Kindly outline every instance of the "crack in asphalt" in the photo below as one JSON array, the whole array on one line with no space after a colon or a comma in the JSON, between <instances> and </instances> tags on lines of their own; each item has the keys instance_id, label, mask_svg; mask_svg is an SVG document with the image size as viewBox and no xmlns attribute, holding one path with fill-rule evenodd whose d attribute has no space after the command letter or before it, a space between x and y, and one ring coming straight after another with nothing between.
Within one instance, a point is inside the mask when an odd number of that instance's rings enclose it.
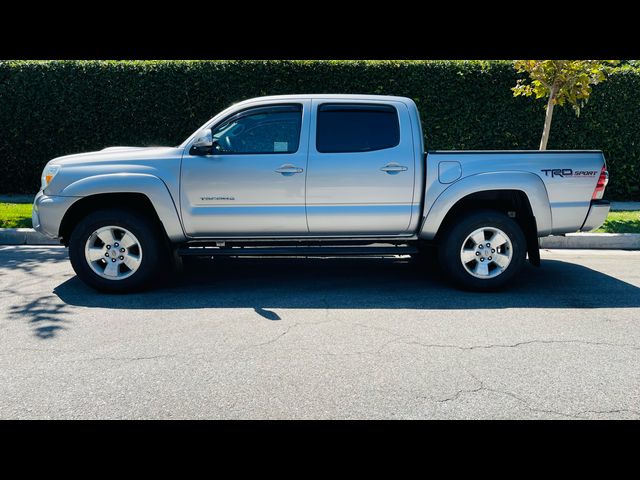
<instances>
[{"instance_id":1,"label":"crack in asphalt","mask_svg":"<svg viewBox=\"0 0 640 480\"><path fill-rule=\"evenodd\" d=\"M449 344L429 344L418 342L399 342L409 345L417 345L428 348L449 348L463 350L473 350L499 348L515 348L526 345L535 344L579 344L599 346L605 346L627 348L638 350L640 350L640 346L632 344L619 344L604 342L597 342L581 340L543 340L533 339L535 340L524 341L511 344L498 344L478 345L464 346Z\"/></svg>"},{"instance_id":2,"label":"crack in asphalt","mask_svg":"<svg viewBox=\"0 0 640 480\"><path fill-rule=\"evenodd\" d=\"M524 407L533 412L549 414L579 419L585 417L579 417L575 415L554 410L542 409L534 407L526 400L511 392L487 387L483 381L474 375L467 371L466 373L476 381L479 385L478 387L471 389L465 389L459 390L453 395L444 399L434 400L438 403L443 403L455 401L464 395L477 393L483 391L491 392L496 394L508 396L516 400L524 405ZM419 397L423 399L428 397Z\"/></svg>"},{"instance_id":3,"label":"crack in asphalt","mask_svg":"<svg viewBox=\"0 0 640 480\"><path fill-rule=\"evenodd\" d=\"M149 356L125 357L110 357L102 356L86 358L76 359L70 360L70 362L87 361L101 361L105 360L112 361L132 362L144 360L149 360L161 358L171 358L181 356L178 354L165 354L161 355Z\"/></svg>"},{"instance_id":4,"label":"crack in asphalt","mask_svg":"<svg viewBox=\"0 0 640 480\"><path fill-rule=\"evenodd\" d=\"M259 347L267 345L274 343L283 337L287 334L288 334L291 329L299 325L298 322L287 327L287 329L283 332L275 337L265 342L254 344L247 348L252 348Z\"/></svg>"},{"instance_id":5,"label":"crack in asphalt","mask_svg":"<svg viewBox=\"0 0 640 480\"><path fill-rule=\"evenodd\" d=\"M523 404L524 407L533 412L548 414L554 414L560 416L576 419L586 419L585 415L589 413L603 414L624 413L631 413L640 417L640 412L635 410L629 409L595 410L585 410L574 413L564 412L556 410L539 408L534 406L527 400L509 391L487 387L483 381L469 372L465 370L467 374L477 382L479 386L472 389L462 389L457 391L452 395L443 399L435 399L429 396L430 400L434 400L438 403L443 403L452 402L458 400L462 395L473 394L483 391L491 392L496 394L508 396ZM418 398L429 398L422 396Z\"/></svg>"},{"instance_id":6,"label":"crack in asphalt","mask_svg":"<svg viewBox=\"0 0 640 480\"><path fill-rule=\"evenodd\" d=\"M487 389L482 385L478 387L473 389L463 390L458 390L453 396L449 397L443 399L435 400L436 402L441 403L451 402L457 400L461 395L474 393L485 390ZM418 397L421 398L428 398L426 397Z\"/></svg>"},{"instance_id":7,"label":"crack in asphalt","mask_svg":"<svg viewBox=\"0 0 640 480\"><path fill-rule=\"evenodd\" d=\"M603 414L626 413L631 413L636 415L640 418L640 411L635 410L631 409L614 409L610 410L584 410L577 413L576 415L580 415L588 413Z\"/></svg>"},{"instance_id":8,"label":"crack in asphalt","mask_svg":"<svg viewBox=\"0 0 640 480\"><path fill-rule=\"evenodd\" d=\"M329 320L324 320L316 322L309 322L301 323L297 322L287 327L287 329L273 338L265 342L260 343L251 345L242 350L252 349L251 348L259 347L275 343L290 332L294 328L300 326L307 326L318 325L332 322L336 321L333 319L327 319Z\"/></svg>"},{"instance_id":9,"label":"crack in asphalt","mask_svg":"<svg viewBox=\"0 0 640 480\"><path fill-rule=\"evenodd\" d=\"M464 346L452 344L432 344L415 341L405 341L401 339L410 338L419 338L414 334L403 335L388 329L364 324L358 322L350 324L363 328L388 333L396 337L375 350L363 351L350 353L350 355L359 354L375 354L379 353L390 344L395 343L402 343L406 345L418 345L427 348L448 348L462 350L474 350L498 348L515 348L526 345L535 344L578 344L598 346L606 346L622 348L628 348L636 350L640 350L640 346L633 344L619 344L607 342L599 342L575 339L565 340L546 340L536 339L518 342L510 344L499 344L477 345ZM341 320L336 320L344 324L345 322Z\"/></svg>"},{"instance_id":10,"label":"crack in asphalt","mask_svg":"<svg viewBox=\"0 0 640 480\"><path fill-rule=\"evenodd\" d=\"M417 337L414 335L401 335L390 330L357 323L355 325L360 327L392 334L396 337L384 343L375 350L369 350L340 354L344 355L378 354L388 346L394 343L401 343L407 345L417 345L426 348L442 348L455 349L464 351L490 349L497 348L516 348L522 346L534 344L576 344L596 346L604 346L620 348L628 348L636 350L640 350L640 346L633 344L621 344L606 342L599 342L575 339L565 340L546 340L536 339L508 344L498 344L476 345L465 346L452 344L432 344L415 341L408 341L402 339L413 338ZM326 354L329 355L340 355L338 354ZM342 323L344 322L337 320Z\"/></svg>"},{"instance_id":11,"label":"crack in asphalt","mask_svg":"<svg viewBox=\"0 0 640 480\"><path fill-rule=\"evenodd\" d=\"M148 360L162 358L169 358L183 356L185 356L180 354L162 354L162 355L123 357L103 356L86 357L63 360L64 363L81 362L88 361L88 362L105 360L112 361L135 362L133 361ZM19 351L45 353L72 354L86 354L91 353L86 351L72 350L67 350L48 348L36 348L21 347L10 349L14 352ZM12 356L13 354L9 352L4 353L0 353L0 356Z\"/></svg>"},{"instance_id":12,"label":"crack in asphalt","mask_svg":"<svg viewBox=\"0 0 640 480\"><path fill-rule=\"evenodd\" d=\"M95 356L76 358L65 360L62 361L65 363L79 362L88 361L100 361L104 360L129 362L162 358L171 358L185 355L174 353L172 354L164 354L148 356L130 356L126 357L104 356ZM32 352L45 353L68 354L91 354L92 352L81 350L73 350L50 348L19 347L10 349L8 352L0 353L0 356L13 356L13 352Z\"/></svg>"}]
</instances>

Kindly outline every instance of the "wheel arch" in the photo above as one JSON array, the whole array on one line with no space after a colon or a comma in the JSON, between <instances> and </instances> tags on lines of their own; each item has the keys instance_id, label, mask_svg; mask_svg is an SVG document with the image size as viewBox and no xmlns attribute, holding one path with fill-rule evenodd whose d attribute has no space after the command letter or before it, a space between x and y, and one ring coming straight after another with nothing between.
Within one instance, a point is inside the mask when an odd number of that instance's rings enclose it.
<instances>
[{"instance_id":1,"label":"wheel arch","mask_svg":"<svg viewBox=\"0 0 640 480\"><path fill-rule=\"evenodd\" d=\"M162 223L148 197L142 193L122 192L115 192L90 195L82 198L73 203L64 215L60 224L59 231L59 235L64 245L68 245L69 239L74 228L84 217L95 211L106 208L121 208L140 213L152 219L153 223L161 228L166 232Z\"/></svg>"},{"instance_id":2,"label":"wheel arch","mask_svg":"<svg viewBox=\"0 0 640 480\"><path fill-rule=\"evenodd\" d=\"M432 206L419 234L420 238L437 242L440 235L456 218L478 209L489 209L503 212L516 221L525 235L529 260L533 265L540 266L540 254L538 238L551 232L551 209L544 184L537 176L523 172L517 172L525 175L509 175L510 181L505 181L504 176L489 178L485 176L490 174L475 175L473 181L458 187L451 191L445 190ZM519 179L521 183L514 183ZM515 189L512 185L519 185ZM510 184L511 188L506 187Z\"/></svg>"},{"instance_id":3,"label":"wheel arch","mask_svg":"<svg viewBox=\"0 0 640 480\"><path fill-rule=\"evenodd\" d=\"M482 200L482 204L478 203L475 208L481 208L488 204L493 208L504 211L514 205L528 206L527 208L536 221L536 236L544 236L550 234L552 227L552 214L547 192L543 182L537 175L527 172L494 172L472 175L455 182L438 196L426 213L419 234L420 239L431 240L435 238L446 220L450 219L452 213L459 213L461 209L468 208L470 203L475 200Z\"/></svg>"},{"instance_id":4,"label":"wheel arch","mask_svg":"<svg viewBox=\"0 0 640 480\"><path fill-rule=\"evenodd\" d=\"M62 218L59 229L59 235L66 246L73 228L78 221L92 211L102 208L122 208L136 211L150 216L162 229L170 241L175 243L184 241L186 238L172 197L163 181L156 176L145 174L108 174L84 178L66 187L61 194L67 196L81 197L71 205Z\"/></svg>"}]
</instances>

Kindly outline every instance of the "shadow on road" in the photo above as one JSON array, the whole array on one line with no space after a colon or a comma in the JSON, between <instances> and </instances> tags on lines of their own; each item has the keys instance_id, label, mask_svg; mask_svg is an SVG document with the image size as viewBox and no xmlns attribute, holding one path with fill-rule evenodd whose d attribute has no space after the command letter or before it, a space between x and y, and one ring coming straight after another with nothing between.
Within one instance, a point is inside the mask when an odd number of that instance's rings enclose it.
<instances>
[{"instance_id":1,"label":"shadow on road","mask_svg":"<svg viewBox=\"0 0 640 480\"><path fill-rule=\"evenodd\" d=\"M277 321L281 318L269 308L391 309L481 309L514 308L617 308L640 306L640 288L586 267L558 260L542 260L542 269L527 265L509 288L501 292L481 293L459 291L446 284L432 268L428 270L406 259L380 258L331 259L242 258L191 261L188 265L183 276L171 283L147 292L116 296L97 293L74 277L55 288L54 293L68 305L121 309L252 308L265 319Z\"/></svg>"},{"instance_id":2,"label":"shadow on road","mask_svg":"<svg viewBox=\"0 0 640 480\"><path fill-rule=\"evenodd\" d=\"M26 319L32 327L35 336L42 339L54 338L58 332L65 329L65 316L71 306L59 302L50 291L43 291L40 285L47 278L58 273L54 270L53 274L43 274L42 269L43 265L59 264L69 262L65 248L52 249L48 247L39 248L17 249L9 247L0 247L1 256L0 261L0 293L14 300L7 307L10 319Z\"/></svg>"}]
</instances>

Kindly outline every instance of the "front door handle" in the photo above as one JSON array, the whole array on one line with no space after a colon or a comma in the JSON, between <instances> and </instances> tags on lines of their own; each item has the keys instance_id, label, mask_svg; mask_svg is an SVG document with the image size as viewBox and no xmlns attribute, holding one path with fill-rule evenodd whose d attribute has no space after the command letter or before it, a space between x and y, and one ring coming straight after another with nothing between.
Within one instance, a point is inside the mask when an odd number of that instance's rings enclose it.
<instances>
[{"instance_id":1,"label":"front door handle","mask_svg":"<svg viewBox=\"0 0 640 480\"><path fill-rule=\"evenodd\" d=\"M404 171L408 171L408 167L399 165L400 164L395 163L391 162L393 163L389 163L381 168L380 169L380 170L389 174L394 175Z\"/></svg>"},{"instance_id":2,"label":"front door handle","mask_svg":"<svg viewBox=\"0 0 640 480\"><path fill-rule=\"evenodd\" d=\"M291 164L285 164L274 171L285 176L290 176L297 173L302 173L303 169L295 166Z\"/></svg>"}]
</instances>

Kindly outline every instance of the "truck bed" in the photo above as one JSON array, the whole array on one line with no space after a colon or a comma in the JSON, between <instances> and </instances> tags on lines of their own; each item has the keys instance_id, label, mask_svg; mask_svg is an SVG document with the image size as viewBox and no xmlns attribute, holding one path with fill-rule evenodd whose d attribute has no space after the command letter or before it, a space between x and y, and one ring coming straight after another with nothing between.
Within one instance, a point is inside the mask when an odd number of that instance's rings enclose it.
<instances>
[{"instance_id":1,"label":"truck bed","mask_svg":"<svg viewBox=\"0 0 640 480\"><path fill-rule=\"evenodd\" d=\"M438 150L426 152L425 205L424 213L428 230L430 222L429 217L436 221L440 211L447 211L451 206L445 200L460 196L453 194L458 191L478 192L484 190L522 190L527 194L537 221L539 236L576 232L591 222L586 222L592 206L592 196L605 162L603 154L600 150L557 150L535 151L518 150L496 151L491 150L473 151Z\"/></svg>"}]
</instances>

